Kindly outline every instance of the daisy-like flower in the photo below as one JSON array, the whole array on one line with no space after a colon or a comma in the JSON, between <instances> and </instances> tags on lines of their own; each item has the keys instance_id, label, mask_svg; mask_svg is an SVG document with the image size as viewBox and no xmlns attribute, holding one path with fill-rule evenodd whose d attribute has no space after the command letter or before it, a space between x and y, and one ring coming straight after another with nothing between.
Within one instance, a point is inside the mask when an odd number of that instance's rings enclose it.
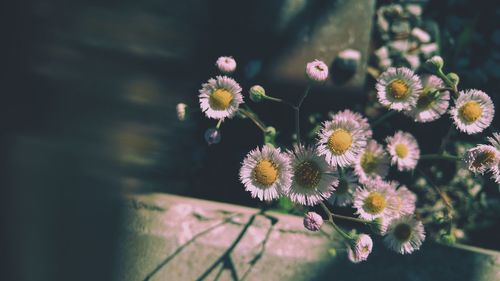
<instances>
[{"instance_id":1,"label":"daisy-like flower","mask_svg":"<svg viewBox=\"0 0 500 281\"><path fill-rule=\"evenodd\" d=\"M494 105L490 97L485 93L479 90L472 89L464 91L461 91L459 96L455 103L455 106L449 111L456 126L459 130L468 134L475 134L481 132L486 128L490 126L494 116Z\"/></svg>"},{"instance_id":2,"label":"daisy-like flower","mask_svg":"<svg viewBox=\"0 0 500 281\"><path fill-rule=\"evenodd\" d=\"M422 89L420 78L409 69L404 67L396 68L391 67L379 76L376 87L378 100L383 105L397 111L409 110L415 106L419 95Z\"/></svg>"},{"instance_id":3,"label":"daisy-like flower","mask_svg":"<svg viewBox=\"0 0 500 281\"><path fill-rule=\"evenodd\" d=\"M336 169L329 165L328 164L323 157L318 156L314 147L306 147L302 146L295 146L293 151L287 152L292 163L292 171L293 175L292 184L286 195L294 202L299 204L312 206L326 198L328 198L335 189L339 182L336 173Z\"/></svg>"},{"instance_id":4,"label":"daisy-like flower","mask_svg":"<svg viewBox=\"0 0 500 281\"><path fill-rule=\"evenodd\" d=\"M490 145L485 145L481 144L468 150L465 154L463 159L466 165L469 170L476 174L484 174L487 170L491 170L498 166L500 161L500 153L494 146Z\"/></svg>"},{"instance_id":5,"label":"daisy-like flower","mask_svg":"<svg viewBox=\"0 0 500 281\"><path fill-rule=\"evenodd\" d=\"M366 180L362 187L358 187L354 195L354 200L353 207L357 209L356 214L358 214L360 218L367 220L373 220L380 217L385 219L389 219L395 216L397 204L395 191L393 185L378 178L376 179L370 179Z\"/></svg>"},{"instance_id":6,"label":"daisy-like flower","mask_svg":"<svg viewBox=\"0 0 500 281\"><path fill-rule=\"evenodd\" d=\"M309 79L316 82L321 82L325 81L328 77L328 66L322 61L318 60L314 60L314 61L307 63L306 70L306 74Z\"/></svg>"},{"instance_id":7,"label":"daisy-like flower","mask_svg":"<svg viewBox=\"0 0 500 281\"><path fill-rule=\"evenodd\" d=\"M417 165L418 161L420 157L420 150L416 139L409 133L399 131L393 136L386 137L387 149L391 157L391 165L397 165L398 171L413 170Z\"/></svg>"},{"instance_id":8,"label":"daisy-like flower","mask_svg":"<svg viewBox=\"0 0 500 281\"><path fill-rule=\"evenodd\" d=\"M241 93L242 90L240 86L234 79L224 76L217 76L216 79L209 79L207 83L204 83L199 91L200 93L199 97L201 110L205 113L208 118L218 119L231 118L234 116L243 100Z\"/></svg>"},{"instance_id":9,"label":"daisy-like flower","mask_svg":"<svg viewBox=\"0 0 500 281\"><path fill-rule=\"evenodd\" d=\"M491 145L495 147L500 154L500 133L493 133L493 137L489 137L487 138ZM491 177L496 183L500 183L500 161L498 161L496 166L491 167L490 170L492 172L492 176Z\"/></svg>"},{"instance_id":10,"label":"daisy-like flower","mask_svg":"<svg viewBox=\"0 0 500 281\"><path fill-rule=\"evenodd\" d=\"M229 74L235 71L237 66L236 62L233 57L227 56L222 56L218 58L215 64L219 70L220 71L225 74Z\"/></svg>"},{"instance_id":11,"label":"daisy-like flower","mask_svg":"<svg viewBox=\"0 0 500 281\"><path fill-rule=\"evenodd\" d=\"M354 167L355 174L359 177L359 181L362 182L366 181L368 178L372 179L378 177L384 178L388 173L390 164L390 160L387 154L382 145L378 144L375 140L370 140L363 153L359 154L359 155Z\"/></svg>"},{"instance_id":12,"label":"daisy-like flower","mask_svg":"<svg viewBox=\"0 0 500 281\"><path fill-rule=\"evenodd\" d=\"M372 250L373 246L373 242L370 236L366 234L360 234L355 241L354 245L349 245L347 249L348 254L348 258L351 262L356 263L358 263L367 259Z\"/></svg>"},{"instance_id":13,"label":"daisy-like flower","mask_svg":"<svg viewBox=\"0 0 500 281\"><path fill-rule=\"evenodd\" d=\"M261 149L257 148L248 153L242 164L239 175L240 175L240 181L245 185L245 190L250 192L253 198L257 197L261 200L269 201L279 197L282 194L287 192L290 187L292 175L291 169L290 160L287 154L280 151L280 149L265 145Z\"/></svg>"},{"instance_id":14,"label":"daisy-like flower","mask_svg":"<svg viewBox=\"0 0 500 281\"><path fill-rule=\"evenodd\" d=\"M419 96L415 107L408 111L405 111L405 114L413 118L415 122L430 122L439 119L447 110L449 105L450 95L449 91L444 91L436 92L437 89L444 88L445 86L444 82L438 77L434 75L426 75L422 77L423 89Z\"/></svg>"},{"instance_id":15,"label":"daisy-like flower","mask_svg":"<svg viewBox=\"0 0 500 281\"><path fill-rule=\"evenodd\" d=\"M419 249L423 242L425 238L425 233L424 228L422 222L418 221L411 215L408 215L392 220L388 227L384 242L388 248L397 252L401 254L408 254L414 251Z\"/></svg>"},{"instance_id":16,"label":"daisy-like flower","mask_svg":"<svg viewBox=\"0 0 500 281\"><path fill-rule=\"evenodd\" d=\"M331 115L332 120L342 119L347 120L353 120L357 122L361 132L365 135L367 139L371 138L373 133L370 125L367 118L363 117L360 113L354 112L348 109L339 112L335 114Z\"/></svg>"},{"instance_id":17,"label":"daisy-like flower","mask_svg":"<svg viewBox=\"0 0 500 281\"><path fill-rule=\"evenodd\" d=\"M366 134L358 125L356 121L340 117L333 120L324 122L321 130L318 135L318 151L320 156L324 155L328 163L333 166L337 166L346 167L352 165L356 160L358 156L363 150L366 145Z\"/></svg>"},{"instance_id":18,"label":"daisy-like flower","mask_svg":"<svg viewBox=\"0 0 500 281\"><path fill-rule=\"evenodd\" d=\"M399 182L394 181L390 183L396 189L395 198L396 198L395 217L399 217L405 215L413 215L415 211L416 205L417 196L404 185L399 186Z\"/></svg>"},{"instance_id":19,"label":"daisy-like flower","mask_svg":"<svg viewBox=\"0 0 500 281\"><path fill-rule=\"evenodd\" d=\"M339 183L335 190L332 194L328 200L330 204L342 207L351 204L353 201L353 194L355 191L357 186L356 182L356 178L351 171L345 170L342 175L339 179Z\"/></svg>"}]
</instances>

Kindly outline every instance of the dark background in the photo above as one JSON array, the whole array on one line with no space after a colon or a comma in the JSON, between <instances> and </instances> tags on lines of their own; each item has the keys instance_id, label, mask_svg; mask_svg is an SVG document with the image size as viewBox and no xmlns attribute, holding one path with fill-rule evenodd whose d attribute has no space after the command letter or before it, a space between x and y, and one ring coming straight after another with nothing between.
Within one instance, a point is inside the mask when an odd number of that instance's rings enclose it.
<instances>
[{"instance_id":1,"label":"dark background","mask_svg":"<svg viewBox=\"0 0 500 281\"><path fill-rule=\"evenodd\" d=\"M262 137L257 128L245 119L223 123L223 138L220 144L208 147L203 140L203 130L216 124L195 112L190 121L181 123L176 120L175 105L182 100L196 108L199 85L217 73L213 63L219 55L233 55L239 63L236 78L246 90L255 83L261 84L274 96L296 100L305 85L305 79L290 78L276 81L268 74L277 58L289 48L300 43L299 35L314 29L328 9L335 9L338 1L311 1L283 27L276 23L275 15L284 1L148 1L17 1L2 4L2 68L0 109L2 130L2 186L1 203L3 280L111 280L114 251L122 217L120 199L124 194L157 191L254 206L258 206L238 181L239 164L247 152L261 143ZM499 8L486 1L432 1L425 11L449 31L450 37L459 36L472 20L472 38L457 39L464 45L457 49L457 40L445 45L446 68L460 73L462 88L474 87L484 90L499 104L498 72L499 52L498 26ZM341 88L314 88L304 107L302 132L312 128L305 118L311 113L350 108L361 112L367 103L373 81L368 79L367 84L358 83ZM266 122L281 130L277 142L289 144L294 115L286 107L273 104L251 105ZM421 143L423 151L431 151L451 123L447 117L429 125L417 125L399 117L390 120L397 128L406 128L418 135L431 136ZM393 132L393 128L381 128L374 136L379 139ZM464 140L481 143L485 135L469 137L461 135ZM462 68L452 62L469 57L469 63ZM486 63L497 71L479 71ZM498 113L493 126L498 128ZM311 52L310 61L318 54ZM305 65L307 59L295 65Z\"/></svg>"}]
</instances>

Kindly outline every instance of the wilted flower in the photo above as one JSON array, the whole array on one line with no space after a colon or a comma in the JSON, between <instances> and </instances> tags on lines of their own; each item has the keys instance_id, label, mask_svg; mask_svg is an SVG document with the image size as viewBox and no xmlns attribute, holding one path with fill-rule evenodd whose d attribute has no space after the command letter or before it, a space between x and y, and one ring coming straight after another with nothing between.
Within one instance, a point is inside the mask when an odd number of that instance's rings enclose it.
<instances>
[{"instance_id":1,"label":"wilted flower","mask_svg":"<svg viewBox=\"0 0 500 281\"><path fill-rule=\"evenodd\" d=\"M370 236L366 234L360 234L357 238L354 244L355 245L349 245L348 250L347 248L348 253L348 257L350 261L354 263L358 263L367 259L372 250L373 246L373 242Z\"/></svg>"},{"instance_id":2,"label":"wilted flower","mask_svg":"<svg viewBox=\"0 0 500 281\"><path fill-rule=\"evenodd\" d=\"M222 134L221 136L221 132L218 129L214 128L210 128L206 130L204 135L205 139L206 142L210 145L214 144L218 144L221 140Z\"/></svg>"}]
</instances>

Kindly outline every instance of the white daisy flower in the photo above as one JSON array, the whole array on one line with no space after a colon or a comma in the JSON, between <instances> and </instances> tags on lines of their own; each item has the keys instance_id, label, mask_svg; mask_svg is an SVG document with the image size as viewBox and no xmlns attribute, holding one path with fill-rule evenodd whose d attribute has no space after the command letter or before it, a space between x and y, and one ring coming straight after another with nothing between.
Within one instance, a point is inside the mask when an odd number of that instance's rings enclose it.
<instances>
[{"instance_id":1,"label":"white daisy flower","mask_svg":"<svg viewBox=\"0 0 500 281\"><path fill-rule=\"evenodd\" d=\"M469 170L476 174L484 174L487 170L491 170L498 166L500 159L500 153L494 146L490 145L485 145L481 144L468 150L465 154L463 159L466 165Z\"/></svg>"},{"instance_id":2,"label":"white daisy flower","mask_svg":"<svg viewBox=\"0 0 500 281\"><path fill-rule=\"evenodd\" d=\"M209 79L208 83L204 83L199 91L200 93L199 97L201 110L205 113L208 118L218 119L231 118L234 116L238 109L240 104L243 103L243 98L241 94L241 87L236 81L231 78L224 76L217 76L216 79Z\"/></svg>"},{"instance_id":3,"label":"white daisy flower","mask_svg":"<svg viewBox=\"0 0 500 281\"><path fill-rule=\"evenodd\" d=\"M293 151L288 151L288 155L292 162L292 172L293 176L292 180L292 184L286 195L291 199L291 201L299 204L312 206L329 197L339 183L335 168L334 168L327 163L324 158L317 155L315 147L306 147L302 146L295 146Z\"/></svg>"},{"instance_id":4,"label":"white daisy flower","mask_svg":"<svg viewBox=\"0 0 500 281\"><path fill-rule=\"evenodd\" d=\"M222 56L218 58L215 64L219 70L220 71L225 74L229 74L235 71L237 66L236 62L233 57L227 56Z\"/></svg>"},{"instance_id":5,"label":"white daisy flower","mask_svg":"<svg viewBox=\"0 0 500 281\"><path fill-rule=\"evenodd\" d=\"M393 136L386 137L387 149L391 157L391 165L397 165L398 171L413 170L417 165L418 161L420 157L420 150L416 139L409 133L399 131Z\"/></svg>"},{"instance_id":6,"label":"white daisy flower","mask_svg":"<svg viewBox=\"0 0 500 281\"><path fill-rule=\"evenodd\" d=\"M392 220L388 227L386 237L385 235L384 242L387 247L401 254L408 254L414 251L419 249L423 242L425 238L425 233L424 228L422 222L418 221L411 215L408 215Z\"/></svg>"},{"instance_id":7,"label":"white daisy flower","mask_svg":"<svg viewBox=\"0 0 500 281\"><path fill-rule=\"evenodd\" d=\"M397 111L409 110L415 106L417 102L417 99L422 89L420 78L411 70L405 67L395 68L392 67L380 75L376 87L378 100L383 105Z\"/></svg>"},{"instance_id":8,"label":"white daisy flower","mask_svg":"<svg viewBox=\"0 0 500 281\"><path fill-rule=\"evenodd\" d=\"M395 215L397 204L395 191L393 185L378 178L376 179L368 179L363 183L363 187L358 187L354 195L354 200L353 207L357 209L356 214L358 214L360 218L367 220L373 220L380 217L387 219L394 217Z\"/></svg>"},{"instance_id":9,"label":"white daisy flower","mask_svg":"<svg viewBox=\"0 0 500 281\"><path fill-rule=\"evenodd\" d=\"M500 161L499 161L496 166L491 167L490 170L492 172L492 176L491 177L496 183L500 183ZM487 138L488 140L499 152L500 154L500 133L493 133L493 137L489 137Z\"/></svg>"},{"instance_id":10,"label":"white daisy flower","mask_svg":"<svg viewBox=\"0 0 500 281\"><path fill-rule=\"evenodd\" d=\"M357 186L356 182L356 178L351 171L344 170L340 178L339 179L339 183L335 190L332 194L328 200L330 204L342 207L352 204L353 200L353 194L355 191Z\"/></svg>"},{"instance_id":11,"label":"white daisy flower","mask_svg":"<svg viewBox=\"0 0 500 281\"><path fill-rule=\"evenodd\" d=\"M422 77L422 81L423 89L418 97L416 105L410 110L403 113L413 118L415 122L430 122L439 119L447 110L449 105L450 95L449 91L444 91L436 92L436 89L444 88L445 86L444 82L438 77L434 75L426 75Z\"/></svg>"},{"instance_id":12,"label":"white daisy flower","mask_svg":"<svg viewBox=\"0 0 500 281\"><path fill-rule=\"evenodd\" d=\"M318 60L314 60L314 61L307 63L306 70L306 74L309 79L316 82L321 82L325 81L328 77L328 66L322 61Z\"/></svg>"},{"instance_id":13,"label":"white daisy flower","mask_svg":"<svg viewBox=\"0 0 500 281\"><path fill-rule=\"evenodd\" d=\"M459 97L455 102L455 106L449 111L456 126L459 130L468 134L475 134L480 132L491 125L494 115L494 105L490 97L485 93L479 90L472 89L464 91L461 91Z\"/></svg>"},{"instance_id":14,"label":"white daisy flower","mask_svg":"<svg viewBox=\"0 0 500 281\"><path fill-rule=\"evenodd\" d=\"M416 205L417 196L404 185L399 186L399 183L395 181L392 181L391 184L394 188L397 188L395 194L396 202L395 213L395 217L398 217L406 215L413 215L415 211Z\"/></svg>"},{"instance_id":15,"label":"white daisy flower","mask_svg":"<svg viewBox=\"0 0 500 281\"><path fill-rule=\"evenodd\" d=\"M355 174L359 177L359 181L363 182L369 178L372 179L378 177L383 178L387 176L389 170L390 164L390 160L387 154L382 145L378 144L375 140L370 140L363 153L360 153L354 167Z\"/></svg>"},{"instance_id":16,"label":"white daisy flower","mask_svg":"<svg viewBox=\"0 0 500 281\"><path fill-rule=\"evenodd\" d=\"M290 187L292 175L290 159L286 153L282 153L279 148L275 148L266 144L262 149L257 148L248 153L242 164L239 175L240 175L240 181L245 185L245 190L250 192L253 198L257 197L261 200L269 201L277 198L282 194L287 192Z\"/></svg>"},{"instance_id":17,"label":"white daisy flower","mask_svg":"<svg viewBox=\"0 0 500 281\"><path fill-rule=\"evenodd\" d=\"M366 234L360 234L357 238L354 244L355 245L350 245L347 247L348 257L349 260L354 263L358 263L367 259L372 250L373 246L373 242L370 236Z\"/></svg>"},{"instance_id":18,"label":"white daisy flower","mask_svg":"<svg viewBox=\"0 0 500 281\"><path fill-rule=\"evenodd\" d=\"M339 112L335 114L331 115L332 120L344 119L345 120L353 120L357 122L360 129L362 133L364 133L367 139L370 139L372 136L372 130L367 118L363 117L360 113L354 112L348 109Z\"/></svg>"},{"instance_id":19,"label":"white daisy flower","mask_svg":"<svg viewBox=\"0 0 500 281\"><path fill-rule=\"evenodd\" d=\"M366 133L361 129L359 127L356 121L343 118L338 118L335 120L324 122L321 130L318 135L318 151L320 156L324 155L328 163L333 166L347 167L353 164L358 156L363 150L366 145Z\"/></svg>"}]
</instances>

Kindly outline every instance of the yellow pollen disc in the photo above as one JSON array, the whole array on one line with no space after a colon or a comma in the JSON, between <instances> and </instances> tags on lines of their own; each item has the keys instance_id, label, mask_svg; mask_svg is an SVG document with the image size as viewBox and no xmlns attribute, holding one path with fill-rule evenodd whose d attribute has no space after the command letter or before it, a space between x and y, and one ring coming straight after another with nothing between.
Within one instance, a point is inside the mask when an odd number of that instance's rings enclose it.
<instances>
[{"instance_id":1,"label":"yellow pollen disc","mask_svg":"<svg viewBox=\"0 0 500 281\"><path fill-rule=\"evenodd\" d=\"M309 161L306 161L299 164L295 169L294 174L294 178L300 186L309 188L313 188L317 187L321 179L321 172L317 164Z\"/></svg>"},{"instance_id":2,"label":"yellow pollen disc","mask_svg":"<svg viewBox=\"0 0 500 281\"><path fill-rule=\"evenodd\" d=\"M352 143L352 137L350 133L343 129L336 129L331 135L328 139L328 146L330 150L333 154L340 155L344 153L351 147Z\"/></svg>"},{"instance_id":3,"label":"yellow pollen disc","mask_svg":"<svg viewBox=\"0 0 500 281\"><path fill-rule=\"evenodd\" d=\"M233 96L232 93L225 89L217 89L210 95L209 100L210 107L215 110L226 110L229 106L232 100L233 100Z\"/></svg>"},{"instance_id":4,"label":"yellow pollen disc","mask_svg":"<svg viewBox=\"0 0 500 281\"><path fill-rule=\"evenodd\" d=\"M386 206L386 201L383 195L377 192L372 192L363 200L365 212L366 211L371 214L378 214L384 210Z\"/></svg>"},{"instance_id":5,"label":"yellow pollen disc","mask_svg":"<svg viewBox=\"0 0 500 281\"><path fill-rule=\"evenodd\" d=\"M406 98L409 92L409 88L406 82L402 80L398 79L393 81L388 85L388 87L389 91L394 99L402 99Z\"/></svg>"},{"instance_id":6,"label":"yellow pollen disc","mask_svg":"<svg viewBox=\"0 0 500 281\"><path fill-rule=\"evenodd\" d=\"M474 160L472 164L473 167L478 168L482 167L483 166L488 166L494 163L496 156L494 152L490 151L484 151L484 152L478 155L477 156Z\"/></svg>"},{"instance_id":7,"label":"yellow pollen disc","mask_svg":"<svg viewBox=\"0 0 500 281\"><path fill-rule=\"evenodd\" d=\"M395 146L395 150L396 154L399 158L404 159L408 154L408 149L406 145L400 143Z\"/></svg>"},{"instance_id":8,"label":"yellow pollen disc","mask_svg":"<svg viewBox=\"0 0 500 281\"><path fill-rule=\"evenodd\" d=\"M410 240L412 234L412 230L410 226L406 224L398 224L394 230L394 236L400 241L401 241L405 242Z\"/></svg>"},{"instance_id":9,"label":"yellow pollen disc","mask_svg":"<svg viewBox=\"0 0 500 281\"><path fill-rule=\"evenodd\" d=\"M467 122L473 122L480 118L480 117L482 113L482 109L478 102L472 101L468 101L470 102L466 102L460 109L459 112L461 117Z\"/></svg>"},{"instance_id":10,"label":"yellow pollen disc","mask_svg":"<svg viewBox=\"0 0 500 281\"><path fill-rule=\"evenodd\" d=\"M258 162L253 171L253 175L255 180L256 181L260 184L266 186L270 186L277 180L278 176L278 170L275 164L269 160L262 160Z\"/></svg>"},{"instance_id":11,"label":"yellow pollen disc","mask_svg":"<svg viewBox=\"0 0 500 281\"><path fill-rule=\"evenodd\" d=\"M369 174L374 172L376 168L378 163L377 159L373 153L369 152L365 152L361 158L361 167L363 168L364 172Z\"/></svg>"},{"instance_id":12,"label":"yellow pollen disc","mask_svg":"<svg viewBox=\"0 0 500 281\"><path fill-rule=\"evenodd\" d=\"M342 179L339 180L339 185L336 187L335 192L340 194L344 194L347 193L349 186L348 182L346 180Z\"/></svg>"}]
</instances>

